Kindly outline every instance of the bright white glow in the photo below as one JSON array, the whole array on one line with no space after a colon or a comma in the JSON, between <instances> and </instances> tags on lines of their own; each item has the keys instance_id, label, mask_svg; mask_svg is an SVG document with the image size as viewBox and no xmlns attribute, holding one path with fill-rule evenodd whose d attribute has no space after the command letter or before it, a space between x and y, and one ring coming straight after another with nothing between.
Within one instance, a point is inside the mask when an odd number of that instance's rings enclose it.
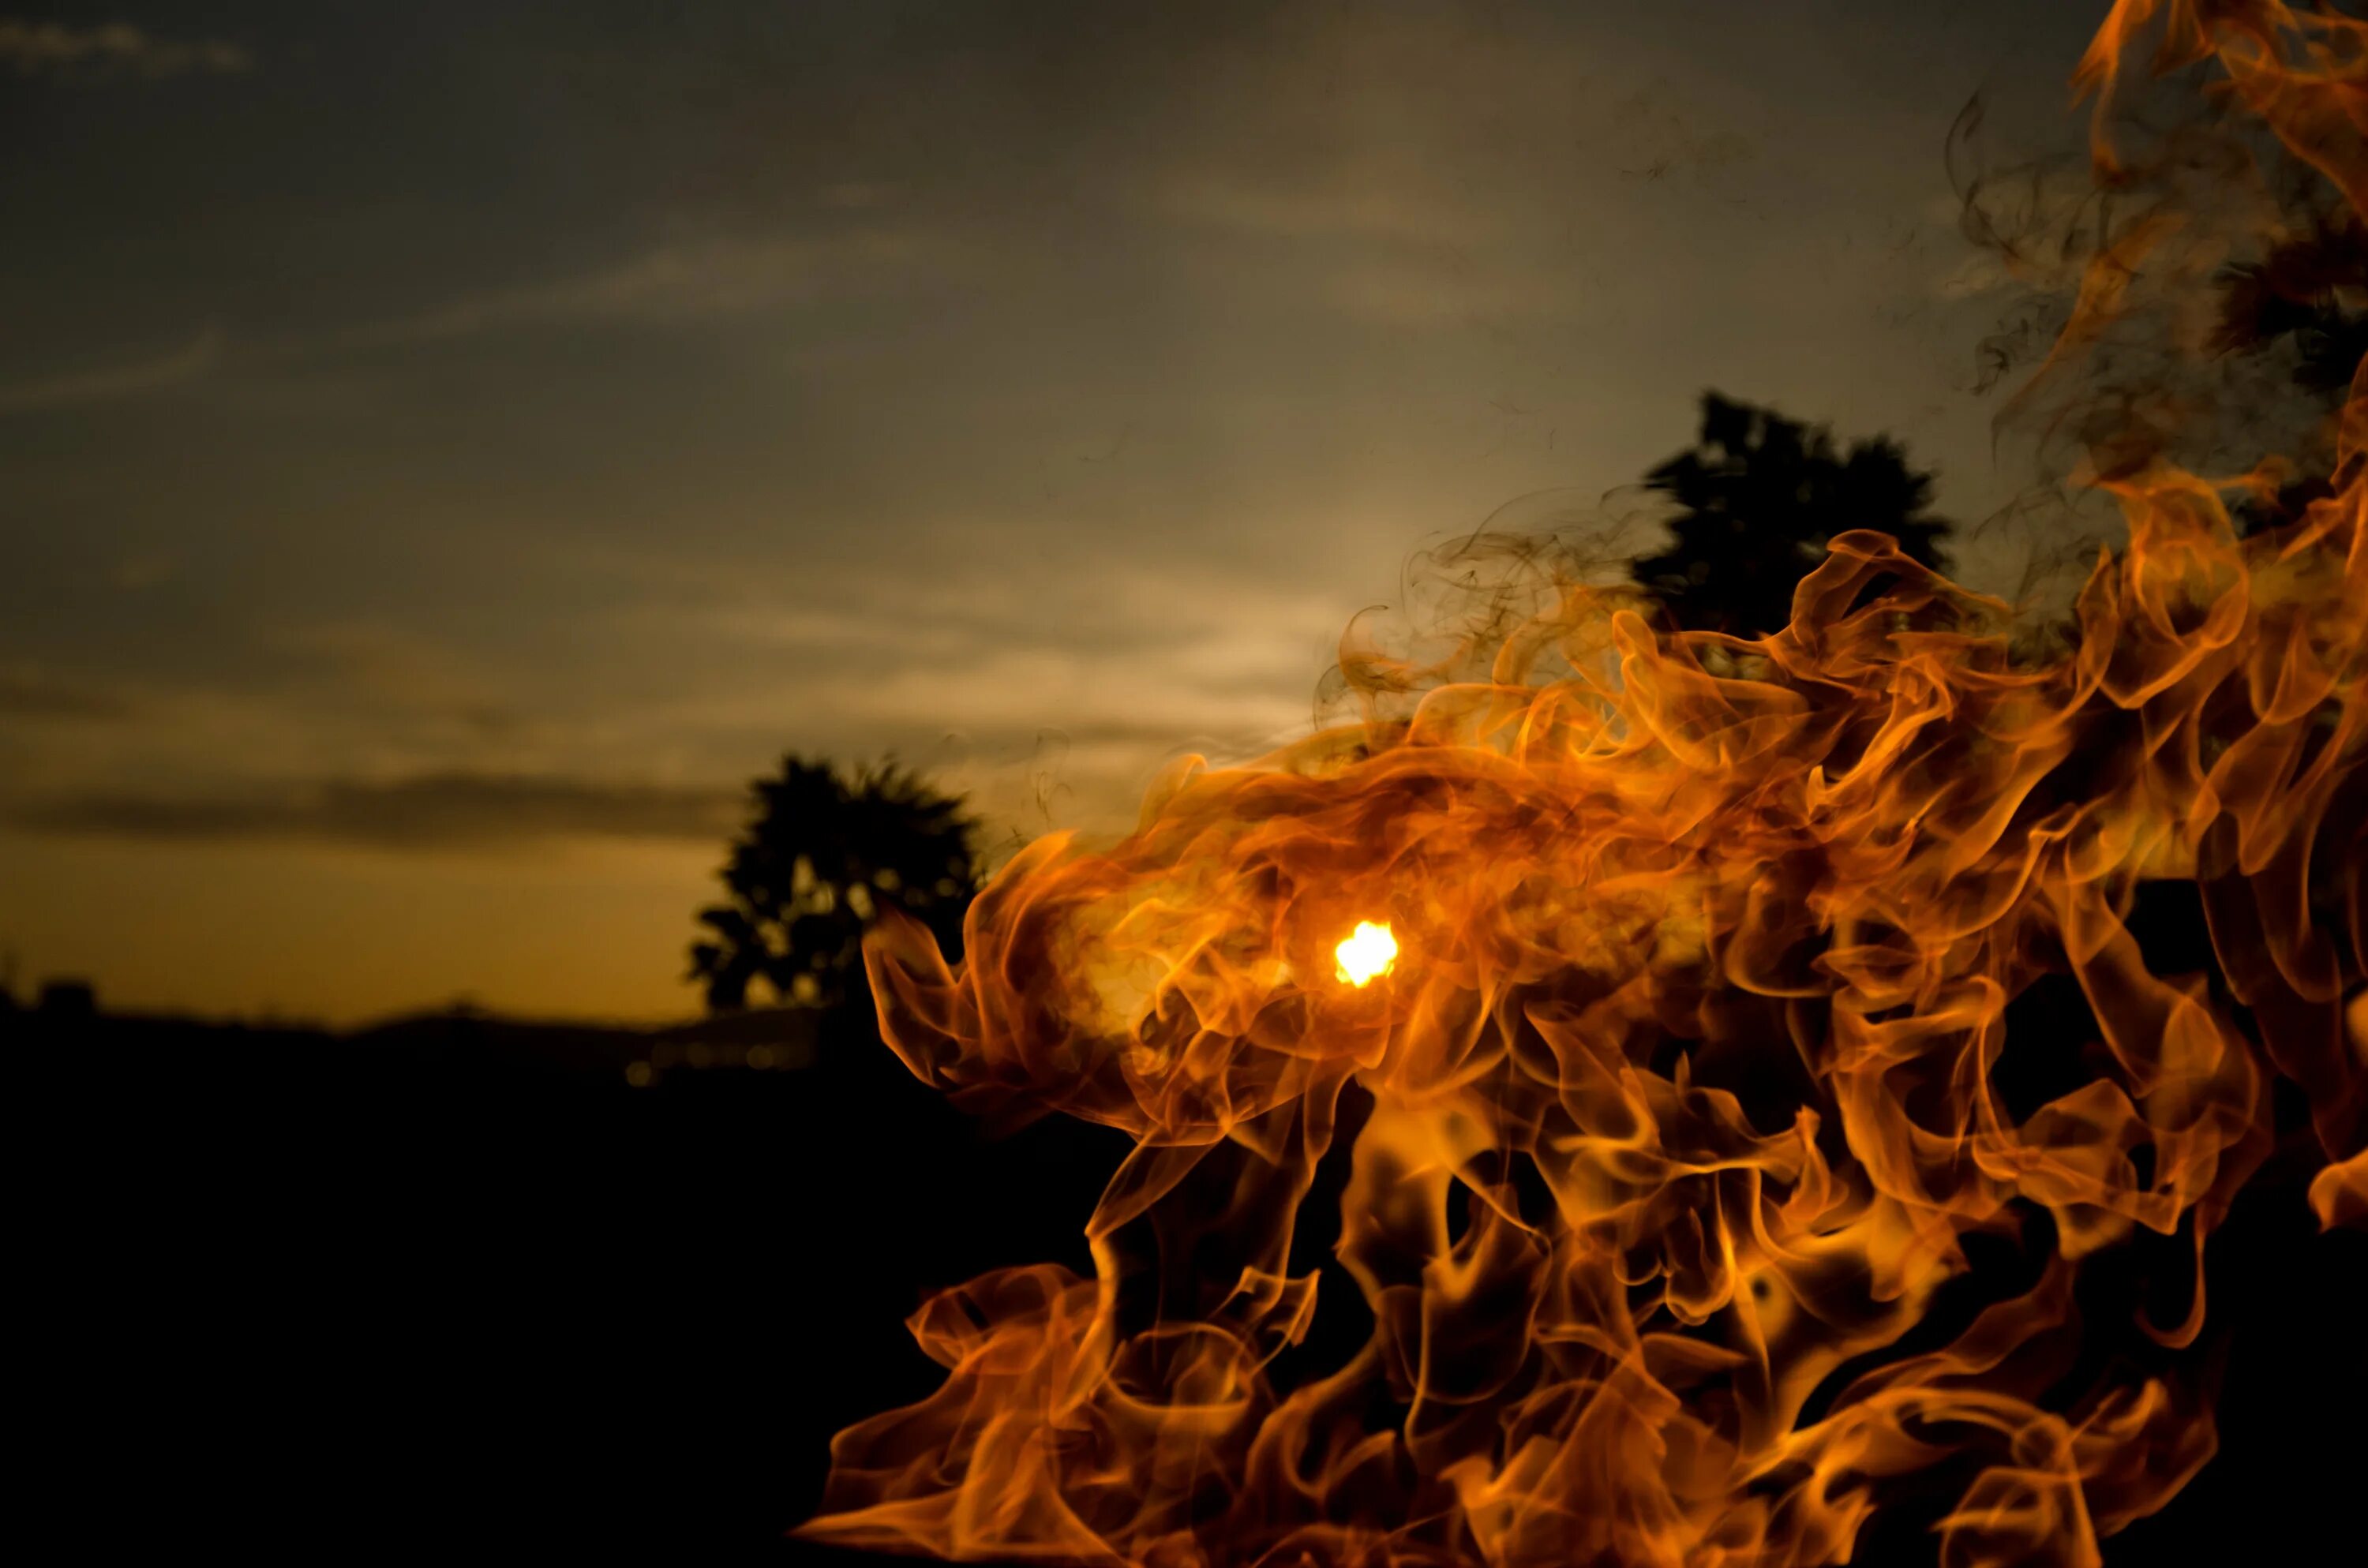
<instances>
[{"instance_id":1,"label":"bright white glow","mask_svg":"<svg viewBox=\"0 0 2368 1568\"><path fill-rule=\"evenodd\" d=\"M1360 921L1352 935L1339 943L1336 950L1337 978L1360 988L1391 971L1399 949L1389 925Z\"/></svg>"}]
</instances>

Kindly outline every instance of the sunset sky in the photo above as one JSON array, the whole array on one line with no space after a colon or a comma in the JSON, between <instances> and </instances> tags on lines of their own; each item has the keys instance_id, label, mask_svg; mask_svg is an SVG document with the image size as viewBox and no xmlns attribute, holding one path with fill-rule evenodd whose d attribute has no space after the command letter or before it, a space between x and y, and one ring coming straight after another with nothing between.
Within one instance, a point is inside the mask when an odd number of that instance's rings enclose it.
<instances>
[{"instance_id":1,"label":"sunset sky","mask_svg":"<svg viewBox=\"0 0 2368 1568\"><path fill-rule=\"evenodd\" d=\"M1942 474L1941 511L1978 519L2025 477L1994 451L1974 347L2004 308L1994 270L1959 237L1943 147L1976 90L2009 133L2077 142L2064 81L2100 7L2047 0L1821 3L1122 5L446 0L52 6L0 7L0 946L17 979L88 975L110 1005L349 1021L458 998L533 1014L655 1017L691 1011L683 952L748 778L791 748L853 760L894 754L975 797L1006 841L1055 824L1110 825L1161 762L1187 749L1240 757L1304 729L1345 622L1399 594L1408 557L1522 496L1516 523L1585 506L1688 442L1704 386L1865 435L1888 430Z\"/></svg>"}]
</instances>

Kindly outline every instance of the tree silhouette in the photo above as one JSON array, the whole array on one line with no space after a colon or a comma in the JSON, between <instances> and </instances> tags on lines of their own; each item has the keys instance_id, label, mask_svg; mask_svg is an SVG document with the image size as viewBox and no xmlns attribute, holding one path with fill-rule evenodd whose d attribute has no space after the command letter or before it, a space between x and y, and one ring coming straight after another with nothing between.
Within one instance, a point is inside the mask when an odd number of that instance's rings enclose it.
<instances>
[{"instance_id":1,"label":"tree silhouette","mask_svg":"<svg viewBox=\"0 0 2368 1568\"><path fill-rule=\"evenodd\" d=\"M2260 263L2228 268L2220 278L2220 318L2214 344L2225 352L2259 352L2291 338L2296 352L2294 375L2297 387L2333 406L2340 404L2368 348L2368 313L2356 303L2368 290L2368 235L2357 219L2346 215L2315 222L2272 246Z\"/></svg>"},{"instance_id":2,"label":"tree silhouette","mask_svg":"<svg viewBox=\"0 0 2368 1568\"><path fill-rule=\"evenodd\" d=\"M2368 312L2357 304L2368 292L2368 233L2349 214L2308 221L2271 249L2260 263L2228 268L2219 278L2219 318L2214 346L2223 353L2257 357L2291 343L2294 389L2331 415L2341 407L2368 352ZM2298 518L2310 504L2333 494L2333 473L2323 464L2293 474L2274 495L2246 502L2234 508L2233 519L2246 534Z\"/></svg>"},{"instance_id":3,"label":"tree silhouette","mask_svg":"<svg viewBox=\"0 0 2368 1568\"><path fill-rule=\"evenodd\" d=\"M1952 525L1926 514L1932 476L1908 468L1902 447L1884 437L1855 444L1839 453L1828 428L1805 425L1709 391L1702 396L1701 431L1697 445L1650 471L1645 486L1677 502L1670 549L1633 563L1632 574L1682 627L1747 635L1772 633L1789 622L1793 585L1823 558L1827 538L1850 528L1873 528L1893 536L1910 558L1936 568L1942 562L1940 543Z\"/></svg>"},{"instance_id":4,"label":"tree silhouette","mask_svg":"<svg viewBox=\"0 0 2368 1568\"><path fill-rule=\"evenodd\" d=\"M894 905L925 923L950 952L959 952L962 917L977 888L976 824L958 798L943 795L892 764L843 775L826 763L805 761L793 754L785 757L780 774L752 783L752 821L736 839L722 873L729 901L702 910L697 918L712 934L690 948L690 978L704 984L709 1007L722 1011L746 1006L751 986L761 980L781 1002L828 1006L847 999L851 977L860 967L860 937L883 906Z\"/></svg>"}]
</instances>

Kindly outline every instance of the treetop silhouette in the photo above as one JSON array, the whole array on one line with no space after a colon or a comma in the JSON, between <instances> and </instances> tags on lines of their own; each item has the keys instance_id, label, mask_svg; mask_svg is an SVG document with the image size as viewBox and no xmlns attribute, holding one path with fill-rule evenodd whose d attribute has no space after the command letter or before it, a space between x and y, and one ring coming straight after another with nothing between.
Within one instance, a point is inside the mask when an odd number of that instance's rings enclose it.
<instances>
[{"instance_id":1,"label":"treetop silhouette","mask_svg":"<svg viewBox=\"0 0 2368 1568\"><path fill-rule=\"evenodd\" d=\"M1858 528L1891 534L1911 559L1938 569L1949 521L1927 514L1933 477L1910 468L1900 445L1884 437L1838 448L1827 427L1799 423L1771 410L1705 392L1698 444L1650 470L1645 485L1677 503L1669 549L1633 563L1632 574L1681 627L1748 636L1770 633L1789 623L1793 586L1821 560L1830 536Z\"/></svg>"},{"instance_id":2,"label":"treetop silhouette","mask_svg":"<svg viewBox=\"0 0 2368 1568\"><path fill-rule=\"evenodd\" d=\"M704 985L709 1007L722 1011L746 1006L751 987L760 981L783 1003L830 1006L848 998L851 975L860 969L860 937L884 907L894 906L925 924L949 953L959 953L962 916L979 884L976 824L959 798L944 795L893 763L848 772L791 754L778 773L752 783L752 820L735 839L722 875L729 897L697 916L711 935L691 945L689 977Z\"/></svg>"},{"instance_id":3,"label":"treetop silhouette","mask_svg":"<svg viewBox=\"0 0 2368 1568\"><path fill-rule=\"evenodd\" d=\"M2356 219L2347 216L2314 218L2271 248L2259 263L2229 267L2220 276L2219 318L2212 345L2223 355L2258 358L2290 345L2293 386L2324 411L2327 427L2313 450L2272 494L2250 498L2233 508L2233 520L2243 534L2293 521L2315 503L2335 494L2331 442L2327 438L2368 353L2368 235Z\"/></svg>"}]
</instances>

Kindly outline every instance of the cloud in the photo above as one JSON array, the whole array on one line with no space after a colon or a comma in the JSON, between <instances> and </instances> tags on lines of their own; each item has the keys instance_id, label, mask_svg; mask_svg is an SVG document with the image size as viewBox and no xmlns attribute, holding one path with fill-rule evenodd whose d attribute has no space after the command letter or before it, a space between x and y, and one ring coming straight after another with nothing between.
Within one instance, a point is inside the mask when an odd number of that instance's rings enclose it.
<instances>
[{"instance_id":1,"label":"cloud","mask_svg":"<svg viewBox=\"0 0 2368 1568\"><path fill-rule=\"evenodd\" d=\"M208 327L180 349L145 360L0 385L0 414L83 406L176 387L200 379L214 369L222 359L227 337L219 328Z\"/></svg>"},{"instance_id":2,"label":"cloud","mask_svg":"<svg viewBox=\"0 0 2368 1568\"><path fill-rule=\"evenodd\" d=\"M0 415L99 405L183 386L220 373L308 364L343 354L460 340L504 331L605 324L670 324L769 309L794 309L875 294L919 280L953 276L960 261L950 236L865 228L825 236L790 234L666 244L608 266L509 288L462 294L413 312L313 334L232 339L222 328L209 325L181 347L151 358L0 384Z\"/></svg>"},{"instance_id":3,"label":"cloud","mask_svg":"<svg viewBox=\"0 0 2368 1568\"><path fill-rule=\"evenodd\" d=\"M1191 171L1169 182L1156 197L1156 209L1173 222L1272 238L1405 242L1428 244L1492 239L1499 227L1491 215L1469 204L1439 199L1387 184L1334 185L1319 180L1291 181L1238 171Z\"/></svg>"},{"instance_id":4,"label":"cloud","mask_svg":"<svg viewBox=\"0 0 2368 1568\"><path fill-rule=\"evenodd\" d=\"M1324 304L1349 316L1384 326L1411 329L1462 325L1516 317L1548 317L1570 311L1570 289L1561 278L1525 274L1510 267L1484 271L1448 258L1408 265L1380 260L1356 262L1324 275L1313 285Z\"/></svg>"},{"instance_id":5,"label":"cloud","mask_svg":"<svg viewBox=\"0 0 2368 1568\"><path fill-rule=\"evenodd\" d=\"M380 620L358 619L308 623L257 633L258 645L286 662L286 675L347 710L362 708L381 717L458 721L470 730L490 733L515 730L522 721L498 682L476 664L449 647Z\"/></svg>"},{"instance_id":6,"label":"cloud","mask_svg":"<svg viewBox=\"0 0 2368 1568\"><path fill-rule=\"evenodd\" d=\"M790 235L666 244L606 267L507 289L465 294L412 313L315 334L233 342L219 326L208 326L181 347L147 358L0 384L0 415L103 404L188 384L227 369L302 364L339 354L461 339L499 331L593 323L672 324L740 312L794 307L878 291L899 277L951 266L928 240L909 234L867 230L824 237Z\"/></svg>"},{"instance_id":7,"label":"cloud","mask_svg":"<svg viewBox=\"0 0 2368 1568\"><path fill-rule=\"evenodd\" d=\"M17 76L86 82L130 76L157 79L191 74L236 74L253 69L254 56L242 46L216 40L172 40L158 38L135 26L120 22L87 28L0 17L0 70L13 70Z\"/></svg>"},{"instance_id":8,"label":"cloud","mask_svg":"<svg viewBox=\"0 0 2368 1568\"><path fill-rule=\"evenodd\" d=\"M951 270L953 260L939 237L867 228L826 236L792 233L743 238L718 238L665 244L604 267L507 289L472 294L393 320L370 323L290 347L292 352L374 347L459 338L514 327L608 321L670 323L768 308L793 307L881 291L901 277Z\"/></svg>"},{"instance_id":9,"label":"cloud","mask_svg":"<svg viewBox=\"0 0 2368 1568\"><path fill-rule=\"evenodd\" d=\"M667 786L530 775L445 772L382 782L333 779L296 790L237 794L94 793L20 804L6 813L12 826L52 835L177 842L212 842L305 839L390 848L475 847L569 839L722 841L736 825L745 802L738 789Z\"/></svg>"},{"instance_id":10,"label":"cloud","mask_svg":"<svg viewBox=\"0 0 2368 1568\"><path fill-rule=\"evenodd\" d=\"M81 721L108 721L130 716L135 706L120 693L107 687L55 677L31 666L20 665L0 666L0 716L19 719Z\"/></svg>"}]
</instances>

